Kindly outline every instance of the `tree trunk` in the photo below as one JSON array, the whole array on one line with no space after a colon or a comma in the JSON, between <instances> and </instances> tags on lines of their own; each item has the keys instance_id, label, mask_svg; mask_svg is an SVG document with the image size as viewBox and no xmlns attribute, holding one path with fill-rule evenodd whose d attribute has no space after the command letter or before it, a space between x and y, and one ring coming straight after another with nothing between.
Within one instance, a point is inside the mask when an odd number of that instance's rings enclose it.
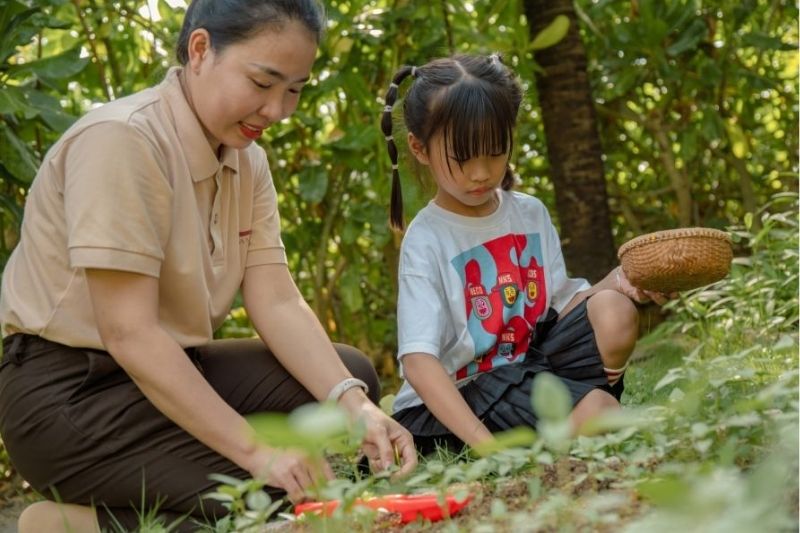
<instances>
[{"instance_id":1,"label":"tree trunk","mask_svg":"<svg viewBox=\"0 0 800 533\"><path fill-rule=\"evenodd\" d=\"M535 60L544 69L544 74L537 74L536 80L546 139L551 178L555 188L556 206L565 261L571 274L597 281L607 274L617 263L611 227L600 141L597 128L596 116L588 80L586 54L577 26L577 18L571 0L524 0L524 8L532 37L553 21L556 16L565 14L571 21L566 37L555 45L535 52Z\"/></svg>"}]
</instances>

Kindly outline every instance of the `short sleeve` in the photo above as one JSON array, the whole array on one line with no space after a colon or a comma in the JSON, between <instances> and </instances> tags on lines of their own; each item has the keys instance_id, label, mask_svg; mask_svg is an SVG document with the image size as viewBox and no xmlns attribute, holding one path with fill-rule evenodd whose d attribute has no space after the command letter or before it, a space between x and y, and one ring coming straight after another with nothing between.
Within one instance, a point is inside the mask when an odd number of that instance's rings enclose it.
<instances>
[{"instance_id":1,"label":"short sleeve","mask_svg":"<svg viewBox=\"0 0 800 533\"><path fill-rule=\"evenodd\" d=\"M250 241L247 254L246 267L270 264L286 264L287 262L284 246L281 237L280 219L278 209L277 195L266 155L262 148L254 151L252 166L254 187L253 212Z\"/></svg>"},{"instance_id":2,"label":"short sleeve","mask_svg":"<svg viewBox=\"0 0 800 533\"><path fill-rule=\"evenodd\" d=\"M545 215L547 247L549 260L548 267L551 283L550 291L551 297L551 306L559 313L577 293L590 288L590 284L583 278L568 278L567 271L560 243L560 239L549 215L545 209Z\"/></svg>"},{"instance_id":3,"label":"short sleeve","mask_svg":"<svg viewBox=\"0 0 800 533\"><path fill-rule=\"evenodd\" d=\"M440 287L428 277L411 274L401 274L399 278L398 311L398 359L409 353L426 353L437 357L441 357L444 324L442 320L446 312L440 297L442 291Z\"/></svg>"},{"instance_id":4,"label":"short sleeve","mask_svg":"<svg viewBox=\"0 0 800 533\"><path fill-rule=\"evenodd\" d=\"M436 243L417 225L413 225L406 233L401 251L398 286L398 359L409 353L426 353L437 357L441 357L445 342L449 315L440 273L436 261Z\"/></svg>"},{"instance_id":5,"label":"short sleeve","mask_svg":"<svg viewBox=\"0 0 800 533\"><path fill-rule=\"evenodd\" d=\"M95 268L128 271L158 277L171 227L173 191L165 172L163 159L150 141L139 131L124 122L109 121L93 125L78 134L65 146L64 201L70 263L73 268Z\"/></svg>"}]
</instances>

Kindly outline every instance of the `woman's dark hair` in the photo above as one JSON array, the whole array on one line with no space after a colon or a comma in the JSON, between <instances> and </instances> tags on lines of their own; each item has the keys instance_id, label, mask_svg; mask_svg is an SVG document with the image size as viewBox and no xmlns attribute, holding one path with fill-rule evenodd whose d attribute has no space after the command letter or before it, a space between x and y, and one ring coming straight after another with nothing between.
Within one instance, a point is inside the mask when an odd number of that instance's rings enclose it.
<instances>
[{"instance_id":1,"label":"woman's dark hair","mask_svg":"<svg viewBox=\"0 0 800 533\"><path fill-rule=\"evenodd\" d=\"M286 22L297 21L303 24L314 36L318 44L321 40L325 23L324 10L316 0L193 0L187 9L176 47L176 55L179 63L185 66L188 61L188 38L195 29L202 28L209 32L212 49L219 55L227 46L249 38L268 27L279 30Z\"/></svg>"},{"instance_id":2,"label":"woman's dark hair","mask_svg":"<svg viewBox=\"0 0 800 533\"><path fill-rule=\"evenodd\" d=\"M446 160L465 161L474 157L509 152L513 146L514 130L522 96L522 88L515 74L503 64L499 54L487 56L458 55L434 60L421 67L403 66L395 74L386 95L381 127L386 138L392 166L392 190L390 222L394 229L403 230L403 209L398 167L398 151L392 135L392 109L398 97L398 88L403 80L410 76L414 79L403 101L404 121L407 129L426 146L437 132L443 132ZM512 188L515 177L508 166L501 186L504 191Z\"/></svg>"}]
</instances>

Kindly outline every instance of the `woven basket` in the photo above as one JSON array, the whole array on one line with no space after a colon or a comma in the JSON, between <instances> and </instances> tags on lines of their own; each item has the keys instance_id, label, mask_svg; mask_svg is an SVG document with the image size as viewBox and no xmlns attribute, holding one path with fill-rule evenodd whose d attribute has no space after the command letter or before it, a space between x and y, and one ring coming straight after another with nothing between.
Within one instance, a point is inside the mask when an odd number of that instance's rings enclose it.
<instances>
[{"instance_id":1,"label":"woven basket","mask_svg":"<svg viewBox=\"0 0 800 533\"><path fill-rule=\"evenodd\" d=\"M637 237L620 246L618 253L623 271L633 286L641 289L666 293L676 292L704 286L723 278L729 273L732 256L731 240L728 234L720 230L698 227L659 231Z\"/></svg>"}]
</instances>

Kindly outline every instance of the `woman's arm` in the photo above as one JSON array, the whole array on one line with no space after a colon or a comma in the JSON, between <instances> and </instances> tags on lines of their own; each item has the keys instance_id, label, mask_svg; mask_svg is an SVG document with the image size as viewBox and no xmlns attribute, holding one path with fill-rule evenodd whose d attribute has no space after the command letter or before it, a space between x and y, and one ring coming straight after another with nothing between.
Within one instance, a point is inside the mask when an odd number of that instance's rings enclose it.
<instances>
[{"instance_id":1,"label":"woman's arm","mask_svg":"<svg viewBox=\"0 0 800 533\"><path fill-rule=\"evenodd\" d=\"M433 355L422 353L411 353L403 356L402 361L404 375L431 412L440 422L465 443L473 447L492 438L492 434L472 411L439 361Z\"/></svg>"},{"instance_id":2,"label":"woman's arm","mask_svg":"<svg viewBox=\"0 0 800 533\"><path fill-rule=\"evenodd\" d=\"M101 338L108 351L158 410L200 441L246 470L255 477L262 477L268 484L285 489L292 500L299 500L316 475L311 473L303 458L298 455L272 450L257 444L245 419L225 402L202 376L175 340L161 328L158 322L158 279L128 272L87 269L86 275L93 307Z\"/></svg>"},{"instance_id":3,"label":"woman's arm","mask_svg":"<svg viewBox=\"0 0 800 533\"><path fill-rule=\"evenodd\" d=\"M334 386L351 375L337 354L318 319L302 297L284 263L250 267L246 269L243 285L243 298L248 315L260 336L283 366L318 400L325 400ZM393 464L396 448L403 461L399 474L404 475L415 468L417 461L412 437L400 424L384 414L378 407L371 402L359 387L348 390L340 399L340 403L354 418L363 418L367 425L367 434L365 438L365 449L375 449L371 461L384 469Z\"/></svg>"},{"instance_id":4,"label":"woman's arm","mask_svg":"<svg viewBox=\"0 0 800 533\"><path fill-rule=\"evenodd\" d=\"M319 401L324 400L335 385L351 375L337 354L319 321L301 295L284 264L251 267L246 270L243 287L244 304L248 315L260 336L283 366ZM359 387L349 390L341 399L343 406L370 401Z\"/></svg>"},{"instance_id":5,"label":"woman's arm","mask_svg":"<svg viewBox=\"0 0 800 533\"><path fill-rule=\"evenodd\" d=\"M249 456L254 452L255 444L249 437L248 426L244 418L222 400L191 362L177 342L161 328L158 322L158 279L147 276L125 272L88 269L86 274L95 315L101 338L108 351L154 405L165 415L213 449L243 467L249 469Z\"/></svg>"}]
</instances>

